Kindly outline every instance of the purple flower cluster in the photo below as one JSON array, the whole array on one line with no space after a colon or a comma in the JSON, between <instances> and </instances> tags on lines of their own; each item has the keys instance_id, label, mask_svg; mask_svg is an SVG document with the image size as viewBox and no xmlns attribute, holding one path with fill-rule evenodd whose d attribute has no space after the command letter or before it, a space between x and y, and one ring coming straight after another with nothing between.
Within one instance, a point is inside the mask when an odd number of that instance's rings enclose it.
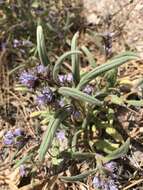
<instances>
[{"instance_id":1,"label":"purple flower cluster","mask_svg":"<svg viewBox=\"0 0 143 190\"><path fill-rule=\"evenodd\" d=\"M22 177L26 176L26 172L25 167L24 165L20 165L19 172L21 177Z\"/></svg>"},{"instance_id":2,"label":"purple flower cluster","mask_svg":"<svg viewBox=\"0 0 143 190\"><path fill-rule=\"evenodd\" d=\"M36 76L32 73L24 71L25 72L22 72L19 79L22 84L30 88L33 88L34 87L37 80L37 76Z\"/></svg>"},{"instance_id":3,"label":"purple flower cluster","mask_svg":"<svg viewBox=\"0 0 143 190\"><path fill-rule=\"evenodd\" d=\"M33 45L31 41L27 40L22 40L14 39L13 42L13 46L14 48L18 48L22 46L31 47L33 46L31 45Z\"/></svg>"},{"instance_id":4,"label":"purple flower cluster","mask_svg":"<svg viewBox=\"0 0 143 190\"><path fill-rule=\"evenodd\" d=\"M16 138L18 137L22 137L24 135L23 131L19 128L18 128L13 131L8 131L4 136L3 141L5 145L11 145L15 144ZM20 143L19 141L18 143Z\"/></svg>"},{"instance_id":5,"label":"purple flower cluster","mask_svg":"<svg viewBox=\"0 0 143 190\"><path fill-rule=\"evenodd\" d=\"M60 75L58 76L58 80L60 84L71 83L73 81L73 77L71 73L69 73L65 75Z\"/></svg>"},{"instance_id":6,"label":"purple flower cluster","mask_svg":"<svg viewBox=\"0 0 143 190\"><path fill-rule=\"evenodd\" d=\"M36 70L38 74L42 74L47 73L47 67L46 67L42 64L41 64L37 66L36 69Z\"/></svg>"},{"instance_id":7,"label":"purple flower cluster","mask_svg":"<svg viewBox=\"0 0 143 190\"><path fill-rule=\"evenodd\" d=\"M105 169L107 169L109 172L114 173L117 169L117 163L113 161L109 162L104 165Z\"/></svg>"},{"instance_id":8,"label":"purple flower cluster","mask_svg":"<svg viewBox=\"0 0 143 190\"><path fill-rule=\"evenodd\" d=\"M66 136L65 138L65 132L61 130L62 131L57 132L56 135L57 139L60 141L61 141L65 140Z\"/></svg>"},{"instance_id":9,"label":"purple flower cluster","mask_svg":"<svg viewBox=\"0 0 143 190\"><path fill-rule=\"evenodd\" d=\"M102 190L118 190L118 188L113 179L105 179L98 176L95 176L93 179L93 185L94 187L99 189Z\"/></svg>"},{"instance_id":10,"label":"purple flower cluster","mask_svg":"<svg viewBox=\"0 0 143 190\"><path fill-rule=\"evenodd\" d=\"M16 48L20 46L21 46L21 41L17 39L14 39L13 42L13 47Z\"/></svg>"},{"instance_id":11,"label":"purple flower cluster","mask_svg":"<svg viewBox=\"0 0 143 190\"><path fill-rule=\"evenodd\" d=\"M79 122L83 121L82 120L82 113L81 112L76 110L76 111L73 112L72 116L74 121Z\"/></svg>"},{"instance_id":12,"label":"purple flower cluster","mask_svg":"<svg viewBox=\"0 0 143 190\"><path fill-rule=\"evenodd\" d=\"M92 94L94 89L93 88L91 85L86 85L84 89L83 88L83 92L89 95L91 95Z\"/></svg>"},{"instance_id":13,"label":"purple flower cluster","mask_svg":"<svg viewBox=\"0 0 143 190\"><path fill-rule=\"evenodd\" d=\"M37 96L37 97L36 101L39 106L41 105L45 105L52 102L52 101L54 97L54 95L52 91L49 87L47 87L43 89L41 93L41 95Z\"/></svg>"},{"instance_id":14,"label":"purple flower cluster","mask_svg":"<svg viewBox=\"0 0 143 190\"><path fill-rule=\"evenodd\" d=\"M5 145L12 145L14 142L14 136L12 132L13 131L8 131L4 136L4 137L3 141Z\"/></svg>"},{"instance_id":15,"label":"purple flower cluster","mask_svg":"<svg viewBox=\"0 0 143 190\"><path fill-rule=\"evenodd\" d=\"M105 178L105 176L99 176L99 175L94 177L93 180L93 186L96 188L103 190L118 190L118 188L116 184L115 185L115 180L117 180L117 175L115 173L117 169L117 163L113 161L111 161L105 164L104 165L105 171L106 169L109 173L110 171L108 178Z\"/></svg>"}]
</instances>

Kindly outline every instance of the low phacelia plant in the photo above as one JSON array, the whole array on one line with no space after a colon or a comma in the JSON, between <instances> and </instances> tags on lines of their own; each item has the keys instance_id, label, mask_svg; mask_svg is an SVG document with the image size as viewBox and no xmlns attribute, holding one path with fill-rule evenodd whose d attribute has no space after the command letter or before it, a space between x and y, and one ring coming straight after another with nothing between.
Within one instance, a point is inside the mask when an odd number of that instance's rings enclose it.
<instances>
[{"instance_id":1,"label":"low phacelia plant","mask_svg":"<svg viewBox=\"0 0 143 190\"><path fill-rule=\"evenodd\" d=\"M106 159L103 159L105 163L113 159L121 156L127 152L129 143L129 139L125 143L120 133L113 127L114 113L114 109L109 105L116 103L119 97L115 88L118 88L117 73L117 68L124 63L137 58L136 54L132 52L126 52L111 59L104 64L97 66L95 61L89 50L84 46L78 48L77 41L79 33L76 33L71 41L71 49L58 58L54 65L49 59L46 50L44 39L43 30L40 24L37 28L37 49L39 57L41 63L33 68L22 72L19 78L20 83L30 89L31 92L35 94L35 104L40 108L31 114L32 117L38 116L41 120L42 124L47 125L47 130L46 130L38 151L38 156L40 161L43 161L50 148L55 147L54 143L56 138L62 141L66 138L68 142L68 148L63 151L65 152L56 152L56 159L64 160L64 155L68 155L69 159L82 159L90 158L94 159L97 152L102 152L107 155ZM95 176L93 182L95 187L105 189L117 189L113 179L109 180L103 180L99 177ZM86 71L82 69L82 65L80 65L80 57L83 61L85 56L89 63L90 71ZM13 134L10 133L5 136L5 143L9 144L13 143ZM69 68L65 67L65 59L67 60L66 64L69 63ZM111 171L113 169L108 165L104 166ZM119 147L120 151L120 154L115 153ZM58 145L56 144L56 149Z\"/></svg>"}]
</instances>

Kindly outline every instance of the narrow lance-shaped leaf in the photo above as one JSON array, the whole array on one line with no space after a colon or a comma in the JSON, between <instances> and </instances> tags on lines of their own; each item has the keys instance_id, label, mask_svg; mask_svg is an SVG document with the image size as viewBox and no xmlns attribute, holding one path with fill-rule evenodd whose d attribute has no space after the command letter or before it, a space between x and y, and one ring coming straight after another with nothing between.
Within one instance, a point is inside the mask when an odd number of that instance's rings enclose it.
<instances>
[{"instance_id":1,"label":"narrow lance-shaped leaf","mask_svg":"<svg viewBox=\"0 0 143 190\"><path fill-rule=\"evenodd\" d=\"M54 138L55 133L57 129L60 125L63 120L67 117L68 113L67 111L63 110L59 111L61 112L56 113L54 118L51 119L46 132L43 140L39 150L39 155L40 161L44 160L45 155L48 149L51 146L53 138Z\"/></svg>"},{"instance_id":2,"label":"narrow lance-shaped leaf","mask_svg":"<svg viewBox=\"0 0 143 190\"><path fill-rule=\"evenodd\" d=\"M125 101L128 105L129 106L134 106L139 107L143 107L143 100L127 100Z\"/></svg>"},{"instance_id":3,"label":"narrow lance-shaped leaf","mask_svg":"<svg viewBox=\"0 0 143 190\"><path fill-rule=\"evenodd\" d=\"M120 53L120 54L113 57L112 59L120 58L124 56L136 56L138 55L134 52L128 51L124 51L126 52Z\"/></svg>"},{"instance_id":4,"label":"narrow lance-shaped leaf","mask_svg":"<svg viewBox=\"0 0 143 190\"><path fill-rule=\"evenodd\" d=\"M118 70L119 69L115 68L113 69L112 69L106 72L104 76L108 83L109 88L110 87L114 87L116 83L117 79L117 76Z\"/></svg>"},{"instance_id":5,"label":"narrow lance-shaped leaf","mask_svg":"<svg viewBox=\"0 0 143 190\"><path fill-rule=\"evenodd\" d=\"M116 150L119 146L119 144L117 143L113 143L106 139L102 139L98 140L96 143L95 141L94 147L95 145L96 149L104 152L109 154L110 153Z\"/></svg>"},{"instance_id":6,"label":"narrow lance-shaped leaf","mask_svg":"<svg viewBox=\"0 0 143 190\"><path fill-rule=\"evenodd\" d=\"M90 175L92 175L96 173L97 171L97 169L93 169L93 170L88 171L78 175L69 177L65 176L60 176L59 178L62 180L70 182L74 182L82 180Z\"/></svg>"},{"instance_id":7,"label":"narrow lance-shaped leaf","mask_svg":"<svg viewBox=\"0 0 143 190\"><path fill-rule=\"evenodd\" d=\"M71 55L72 63L72 67L73 81L75 85L75 86L79 83L80 79L80 71L79 66L80 68L79 63L79 59L78 54L73 54ZM77 45L77 39L79 35L78 31L77 34L76 32L72 39L71 46L71 51L75 51L78 50Z\"/></svg>"},{"instance_id":8,"label":"narrow lance-shaped leaf","mask_svg":"<svg viewBox=\"0 0 143 190\"><path fill-rule=\"evenodd\" d=\"M105 100L105 101L109 102L113 104L120 105L124 105L124 97L122 96L120 97L116 95L110 95L106 97Z\"/></svg>"},{"instance_id":9,"label":"narrow lance-shaped leaf","mask_svg":"<svg viewBox=\"0 0 143 190\"><path fill-rule=\"evenodd\" d=\"M30 159L34 156L34 152L35 153L37 149L37 145L35 146L30 150L28 151L26 155L21 158L20 160L16 161L16 163L13 168L15 169L24 163L30 161L28 160L32 160Z\"/></svg>"},{"instance_id":10,"label":"narrow lance-shaped leaf","mask_svg":"<svg viewBox=\"0 0 143 190\"><path fill-rule=\"evenodd\" d=\"M113 127L107 127L106 129L106 133L111 136L112 136L112 137L116 142L120 142L124 143L124 141L122 135Z\"/></svg>"},{"instance_id":11,"label":"narrow lance-shaped leaf","mask_svg":"<svg viewBox=\"0 0 143 190\"><path fill-rule=\"evenodd\" d=\"M137 59L137 56L132 56L132 55L130 56L123 56L119 58L113 59L109 61L105 64L99 66L94 69L88 73L84 75L80 81L79 86L78 84L78 89L80 89L88 83L94 79L98 76L105 72L110 70L121 65L130 60Z\"/></svg>"},{"instance_id":12,"label":"narrow lance-shaped leaf","mask_svg":"<svg viewBox=\"0 0 143 190\"><path fill-rule=\"evenodd\" d=\"M33 155L33 153L30 153L28 154L21 159L14 165L14 169L16 169L18 167L31 159Z\"/></svg>"},{"instance_id":13,"label":"narrow lance-shaped leaf","mask_svg":"<svg viewBox=\"0 0 143 190\"><path fill-rule=\"evenodd\" d=\"M87 94L80 91L75 88L66 87L63 87L59 88L59 93L65 96L67 96L73 98L77 100L79 100L90 103L90 104L94 104L99 106L102 105L102 102L92 96L88 95Z\"/></svg>"},{"instance_id":14,"label":"narrow lance-shaped leaf","mask_svg":"<svg viewBox=\"0 0 143 190\"><path fill-rule=\"evenodd\" d=\"M37 27L37 49L38 53L41 63L45 65L46 67L49 63L49 61L46 50L45 41L42 27L43 26L39 25Z\"/></svg>"},{"instance_id":15,"label":"narrow lance-shaped leaf","mask_svg":"<svg viewBox=\"0 0 143 190\"><path fill-rule=\"evenodd\" d=\"M82 130L78 130L74 135L72 139L72 151L75 152L76 150L77 139L78 135L82 132Z\"/></svg>"},{"instance_id":16,"label":"narrow lance-shaped leaf","mask_svg":"<svg viewBox=\"0 0 143 190\"><path fill-rule=\"evenodd\" d=\"M111 161L112 160L117 159L123 156L128 152L130 143L130 139L128 138L126 142L120 147L116 150L114 151L110 154L105 157L104 156L104 161L107 162Z\"/></svg>"},{"instance_id":17,"label":"narrow lance-shaped leaf","mask_svg":"<svg viewBox=\"0 0 143 190\"><path fill-rule=\"evenodd\" d=\"M62 64L65 59L73 54L81 54L81 52L79 51L69 51L63 54L63 55L59 57L55 64L54 68L53 69L53 78L56 82L57 78L57 77L59 73L60 68Z\"/></svg>"},{"instance_id":18,"label":"narrow lance-shaped leaf","mask_svg":"<svg viewBox=\"0 0 143 190\"><path fill-rule=\"evenodd\" d=\"M87 152L73 152L72 155L73 160L74 159L83 160L91 158L95 158L96 154L97 153Z\"/></svg>"}]
</instances>

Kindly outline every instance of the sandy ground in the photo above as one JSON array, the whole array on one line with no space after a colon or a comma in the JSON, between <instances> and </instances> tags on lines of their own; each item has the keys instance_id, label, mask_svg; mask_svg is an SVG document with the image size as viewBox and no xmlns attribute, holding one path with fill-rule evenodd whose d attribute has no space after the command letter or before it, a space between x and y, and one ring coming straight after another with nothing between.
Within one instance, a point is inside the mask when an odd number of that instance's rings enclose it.
<instances>
[{"instance_id":1,"label":"sandy ground","mask_svg":"<svg viewBox=\"0 0 143 190\"><path fill-rule=\"evenodd\" d=\"M89 24L92 24L98 26L101 24L99 23L104 23L104 26L102 26L102 31L104 32L108 32L115 33L120 31L123 34L116 37L118 38L115 42L113 46L113 49L118 49L119 51L123 50L127 46L132 49L137 50L140 54L141 58L143 58L143 18L142 20L143 14L143 1L139 0L131 0L133 1L125 0L83 0L84 11L83 12L86 19Z\"/></svg>"}]
</instances>

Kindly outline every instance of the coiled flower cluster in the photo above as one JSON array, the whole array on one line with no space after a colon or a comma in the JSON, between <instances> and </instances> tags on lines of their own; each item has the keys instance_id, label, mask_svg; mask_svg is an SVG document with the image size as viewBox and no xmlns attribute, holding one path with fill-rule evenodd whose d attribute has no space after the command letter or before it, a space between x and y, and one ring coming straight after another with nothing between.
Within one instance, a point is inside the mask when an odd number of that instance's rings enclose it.
<instances>
[{"instance_id":1,"label":"coiled flower cluster","mask_svg":"<svg viewBox=\"0 0 143 190\"><path fill-rule=\"evenodd\" d=\"M6 132L3 138L3 143L7 146L14 145L18 146L18 147L23 145L24 141L24 138L25 134L24 136L24 131L19 128L16 128L14 131L10 130Z\"/></svg>"}]
</instances>

